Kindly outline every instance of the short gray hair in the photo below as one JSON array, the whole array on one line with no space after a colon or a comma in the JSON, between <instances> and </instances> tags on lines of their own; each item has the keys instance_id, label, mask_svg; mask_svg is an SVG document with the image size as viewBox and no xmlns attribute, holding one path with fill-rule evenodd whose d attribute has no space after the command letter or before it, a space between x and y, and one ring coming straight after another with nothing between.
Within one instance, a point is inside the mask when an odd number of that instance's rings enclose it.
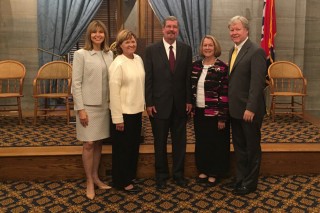
<instances>
[{"instance_id":1,"label":"short gray hair","mask_svg":"<svg viewBox=\"0 0 320 213\"><path fill-rule=\"evenodd\" d=\"M236 22L241 22L244 28L246 28L249 32L249 23L248 19L242 16L235 16L231 18L228 24L228 28L230 28L230 26Z\"/></svg>"},{"instance_id":2,"label":"short gray hair","mask_svg":"<svg viewBox=\"0 0 320 213\"><path fill-rule=\"evenodd\" d=\"M174 16L169 16L165 18L163 22L163 27L167 26L166 25L166 22L169 21L177 21L179 25L178 19Z\"/></svg>"}]
</instances>

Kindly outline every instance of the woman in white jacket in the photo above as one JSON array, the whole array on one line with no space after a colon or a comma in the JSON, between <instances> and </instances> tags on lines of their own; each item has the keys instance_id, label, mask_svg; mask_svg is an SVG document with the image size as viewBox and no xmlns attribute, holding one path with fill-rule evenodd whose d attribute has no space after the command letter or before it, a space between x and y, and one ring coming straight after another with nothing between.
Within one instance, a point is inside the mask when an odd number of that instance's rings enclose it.
<instances>
[{"instance_id":1,"label":"woman in white jacket","mask_svg":"<svg viewBox=\"0 0 320 213\"><path fill-rule=\"evenodd\" d=\"M113 54L107 44L107 31L105 25L100 21L92 21L89 25L87 29L84 48L75 52L73 62L72 85L72 89L74 104L74 109L76 113L76 125L77 139L84 142L82 157L87 180L86 196L90 199L95 198L94 184L103 189L110 189L111 187L103 183L98 176L98 170L101 156L102 144L102 140L108 138L110 134L109 95L108 82L108 70L113 58Z\"/></svg>"},{"instance_id":2,"label":"woman in white jacket","mask_svg":"<svg viewBox=\"0 0 320 213\"><path fill-rule=\"evenodd\" d=\"M129 193L135 193L140 190L133 185L136 174L139 150L142 121L142 113L145 108L144 88L145 74L142 58L135 53L137 47L136 36L131 31L123 30L118 33L116 41L116 47L118 55L112 63L109 70L109 74L110 78L109 82L110 90L110 106L113 125L111 129L112 131L113 142L112 147L112 178L113 186Z\"/></svg>"}]
</instances>

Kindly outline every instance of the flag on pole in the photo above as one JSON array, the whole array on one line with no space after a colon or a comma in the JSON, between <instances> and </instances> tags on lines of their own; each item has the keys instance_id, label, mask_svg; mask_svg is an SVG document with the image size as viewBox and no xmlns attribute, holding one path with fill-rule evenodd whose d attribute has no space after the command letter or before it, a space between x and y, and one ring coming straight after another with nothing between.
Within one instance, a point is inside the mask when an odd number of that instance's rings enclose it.
<instances>
[{"instance_id":1,"label":"flag on pole","mask_svg":"<svg viewBox=\"0 0 320 213\"><path fill-rule=\"evenodd\" d=\"M267 56L267 66L274 62L275 58L275 52L274 39L276 35L276 23L275 4L275 0L264 0L263 14L262 21L262 26L261 43L261 47L264 49Z\"/></svg>"}]
</instances>

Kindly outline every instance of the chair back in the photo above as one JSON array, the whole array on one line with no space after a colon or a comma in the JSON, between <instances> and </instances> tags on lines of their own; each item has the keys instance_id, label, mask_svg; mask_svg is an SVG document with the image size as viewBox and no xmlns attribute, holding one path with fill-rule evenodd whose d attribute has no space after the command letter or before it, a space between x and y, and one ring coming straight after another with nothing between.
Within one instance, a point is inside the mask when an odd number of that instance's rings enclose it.
<instances>
[{"instance_id":1,"label":"chair back","mask_svg":"<svg viewBox=\"0 0 320 213\"><path fill-rule=\"evenodd\" d=\"M47 63L40 68L38 72L37 79L71 79L72 72L72 68L70 64L66 62L62 61L55 61Z\"/></svg>"},{"instance_id":2,"label":"chair back","mask_svg":"<svg viewBox=\"0 0 320 213\"><path fill-rule=\"evenodd\" d=\"M298 66L291 62L287 61L278 61L271 64L268 69L268 73L270 80L270 93L279 92L300 93L305 94L306 92L306 80L304 77L302 72Z\"/></svg>"},{"instance_id":3,"label":"chair back","mask_svg":"<svg viewBox=\"0 0 320 213\"><path fill-rule=\"evenodd\" d=\"M25 76L26 70L25 66L21 63L17 61L11 60L3 60L5 61L0 61L0 94L9 93L19 93L21 96L23 92L23 84Z\"/></svg>"},{"instance_id":4,"label":"chair back","mask_svg":"<svg viewBox=\"0 0 320 213\"><path fill-rule=\"evenodd\" d=\"M268 70L268 73L269 77L274 78L303 78L302 72L301 71L299 67L293 63L288 61L278 61L271 64Z\"/></svg>"},{"instance_id":5,"label":"chair back","mask_svg":"<svg viewBox=\"0 0 320 213\"><path fill-rule=\"evenodd\" d=\"M36 77L33 84L34 88L34 95L46 94L57 93L65 93L70 94L71 90L71 88L72 66L68 63L63 61L55 61L47 63L40 68Z\"/></svg>"}]
</instances>

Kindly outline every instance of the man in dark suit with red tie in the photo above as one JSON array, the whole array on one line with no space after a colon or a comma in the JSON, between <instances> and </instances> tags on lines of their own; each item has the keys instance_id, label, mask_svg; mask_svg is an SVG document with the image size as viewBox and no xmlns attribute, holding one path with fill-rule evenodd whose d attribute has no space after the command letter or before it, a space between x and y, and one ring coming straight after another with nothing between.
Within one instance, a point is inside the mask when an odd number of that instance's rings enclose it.
<instances>
[{"instance_id":1,"label":"man in dark suit with red tie","mask_svg":"<svg viewBox=\"0 0 320 213\"><path fill-rule=\"evenodd\" d=\"M232 136L232 140L234 147L236 158L236 181L233 185L234 188L233 193L237 195L243 195L248 194L256 190L257 188L261 159L261 148L260 144L261 138L261 128L266 109L264 93L266 70L266 58L264 50L262 48L250 41L248 37L249 33L249 24L247 18L240 16L234 16L229 22L229 31L231 39L234 43L234 47L230 49L229 83L228 93L229 99L229 110L231 118Z\"/></svg>"},{"instance_id":2,"label":"man in dark suit with red tie","mask_svg":"<svg viewBox=\"0 0 320 213\"><path fill-rule=\"evenodd\" d=\"M191 102L191 84L190 80L192 64L192 54L191 47L183 43L176 40L179 31L178 24L178 20L173 16L169 16L164 21L162 30L163 32L163 40L146 48L144 64L146 73L145 82L145 91L147 111L151 122L154 139L155 159L156 181L157 187L162 189L166 187L166 182L169 177L169 172L167 156L167 138L170 130L172 141L172 153L173 161L172 175L176 184L182 187L187 186L187 181L184 177L184 163L186 148L186 127L187 117L190 112L192 107Z\"/></svg>"}]
</instances>

